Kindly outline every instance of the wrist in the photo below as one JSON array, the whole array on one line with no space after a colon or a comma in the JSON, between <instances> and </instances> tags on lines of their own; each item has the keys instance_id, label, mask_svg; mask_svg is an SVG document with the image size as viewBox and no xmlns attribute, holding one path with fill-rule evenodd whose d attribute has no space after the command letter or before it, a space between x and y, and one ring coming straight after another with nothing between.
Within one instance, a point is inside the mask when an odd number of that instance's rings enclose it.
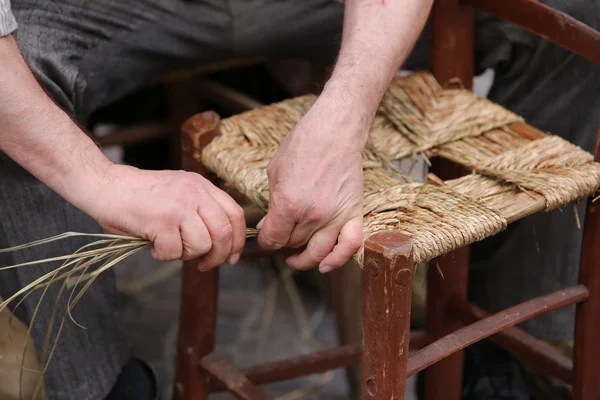
<instances>
[{"instance_id":1,"label":"wrist","mask_svg":"<svg viewBox=\"0 0 600 400\"><path fill-rule=\"evenodd\" d=\"M333 124L331 131L335 131L335 141L342 141L361 151L364 147L377 110L379 106L380 98L367 89L359 88L351 82L345 80L332 78L326 84L322 92L310 112L315 113L324 124Z\"/></svg>"},{"instance_id":2,"label":"wrist","mask_svg":"<svg viewBox=\"0 0 600 400\"><path fill-rule=\"evenodd\" d=\"M114 180L112 170L115 165L107 158L93 141L82 132L78 132L80 136L73 156L64 162L57 170L61 172L57 174L56 190L63 198L97 220L99 212L98 205L106 200L109 184Z\"/></svg>"}]
</instances>

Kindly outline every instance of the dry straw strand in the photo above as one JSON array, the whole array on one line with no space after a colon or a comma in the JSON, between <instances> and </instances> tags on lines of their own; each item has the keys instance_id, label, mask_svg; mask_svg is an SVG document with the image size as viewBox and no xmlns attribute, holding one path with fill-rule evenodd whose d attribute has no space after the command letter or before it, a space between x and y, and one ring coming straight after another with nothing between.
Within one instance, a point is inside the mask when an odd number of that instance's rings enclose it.
<instances>
[{"instance_id":1,"label":"dry straw strand","mask_svg":"<svg viewBox=\"0 0 600 400\"><path fill-rule=\"evenodd\" d=\"M364 189L365 193L364 238L382 230L395 230L409 235L413 240L415 262L424 262L504 230L508 222L542 210L550 210L594 194L600 184L600 165L594 162L590 154L560 138L552 136L537 140L545 135L537 130L534 135L523 134L518 128L525 126L521 117L498 105L477 96L454 82L442 88L430 73L421 72L394 79L385 93L373 123L363 156ZM315 96L304 96L263 107L223 120L219 135L199 155L206 166L264 210L268 209L269 195L266 169L280 142L314 102ZM414 184L391 162L422 155L426 161L429 156L440 156L459 163L471 169L473 174L455 181L433 181L439 185ZM362 249L354 257L362 265ZM545 204L539 205L540 199L545 199Z\"/></svg>"}]
</instances>

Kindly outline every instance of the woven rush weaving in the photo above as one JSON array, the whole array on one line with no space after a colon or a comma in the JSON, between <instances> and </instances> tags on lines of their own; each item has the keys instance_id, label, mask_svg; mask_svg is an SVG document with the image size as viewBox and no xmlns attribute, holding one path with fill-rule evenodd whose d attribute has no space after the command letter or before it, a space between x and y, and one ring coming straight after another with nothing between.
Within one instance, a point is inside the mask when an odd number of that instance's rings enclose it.
<instances>
[{"instance_id":1,"label":"woven rush weaving","mask_svg":"<svg viewBox=\"0 0 600 400\"><path fill-rule=\"evenodd\" d=\"M542 138L534 140L516 128L526 126L521 117L463 88L440 86L431 74L422 72L393 80L382 100L363 153L363 168L365 187L364 218L364 238L380 230L396 230L413 238L414 262L427 261L455 249L493 235L506 228L508 223L537 211L547 211L590 196L600 187L600 165L594 162L591 154L556 136L539 134ZM310 95L286 100L221 120L218 136L196 156L219 177L266 210L269 198L266 168L282 140L314 103L316 96ZM414 183L393 162L416 154L445 157L472 169L472 174L452 181ZM355 257L362 266L362 248Z\"/></svg>"}]
</instances>

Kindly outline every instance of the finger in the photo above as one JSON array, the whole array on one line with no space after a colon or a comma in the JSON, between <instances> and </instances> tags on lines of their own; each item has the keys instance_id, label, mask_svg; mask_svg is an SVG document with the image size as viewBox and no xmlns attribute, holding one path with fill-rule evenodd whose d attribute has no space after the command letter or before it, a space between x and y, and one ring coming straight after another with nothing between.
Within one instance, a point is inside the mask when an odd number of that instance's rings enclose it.
<instances>
[{"instance_id":1,"label":"finger","mask_svg":"<svg viewBox=\"0 0 600 400\"><path fill-rule=\"evenodd\" d=\"M180 227L181 241L183 246L182 259L185 260L189 260L206 254L212 249L212 242L210 234L202 218L196 212L190 212L183 220Z\"/></svg>"},{"instance_id":2,"label":"finger","mask_svg":"<svg viewBox=\"0 0 600 400\"><path fill-rule=\"evenodd\" d=\"M347 262L356 254L362 244L363 228L363 221L362 217L357 217L345 223L340 232L337 245L334 247L332 252L319 263L319 268L322 273L326 273L342 266Z\"/></svg>"},{"instance_id":3,"label":"finger","mask_svg":"<svg viewBox=\"0 0 600 400\"><path fill-rule=\"evenodd\" d=\"M220 204L208 193L200 199L200 204L198 207L198 213L206 226L210 234L212 243L212 248L203 258L198 264L199 269L204 270L219 266L223 264L231 254L233 230L230 222L226 214Z\"/></svg>"},{"instance_id":4,"label":"finger","mask_svg":"<svg viewBox=\"0 0 600 400\"><path fill-rule=\"evenodd\" d=\"M242 207L223 191L213 186L210 192L213 197L221 206L225 212L229 220L232 227L232 237L231 254L227 260L228 264L236 264L239 260L245 244L246 236L245 230L246 226L244 211Z\"/></svg>"},{"instance_id":5,"label":"finger","mask_svg":"<svg viewBox=\"0 0 600 400\"><path fill-rule=\"evenodd\" d=\"M314 223L308 222L296 224L285 247L298 248L308 243L308 242L313 235L320 227Z\"/></svg>"},{"instance_id":6,"label":"finger","mask_svg":"<svg viewBox=\"0 0 600 400\"><path fill-rule=\"evenodd\" d=\"M338 232L336 229L328 228L328 229L317 231L309 240L306 248L302 253L291 256L286 260L289 266L302 270L311 268L317 266L334 248L338 236Z\"/></svg>"},{"instance_id":7,"label":"finger","mask_svg":"<svg viewBox=\"0 0 600 400\"><path fill-rule=\"evenodd\" d=\"M277 208L273 207L269 211L263 220L260 229L258 239L258 244L263 248L269 250L274 250L283 248L288 242L291 234L296 224L295 221L279 212Z\"/></svg>"},{"instance_id":8,"label":"finger","mask_svg":"<svg viewBox=\"0 0 600 400\"><path fill-rule=\"evenodd\" d=\"M160 231L152 241L151 254L156 260L163 261L171 261L181 259L183 252L183 248L180 231L172 227L171 229Z\"/></svg>"}]
</instances>

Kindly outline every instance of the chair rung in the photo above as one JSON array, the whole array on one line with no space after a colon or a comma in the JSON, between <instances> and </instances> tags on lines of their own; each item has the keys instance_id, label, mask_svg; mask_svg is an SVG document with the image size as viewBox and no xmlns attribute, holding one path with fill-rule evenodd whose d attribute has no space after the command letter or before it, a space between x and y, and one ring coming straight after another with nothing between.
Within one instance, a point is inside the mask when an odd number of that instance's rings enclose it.
<instances>
[{"instance_id":1,"label":"chair rung","mask_svg":"<svg viewBox=\"0 0 600 400\"><path fill-rule=\"evenodd\" d=\"M409 358L407 374L411 376L454 353L474 343L531 318L575 303L584 301L590 296L586 286L579 285L561 290L548 295L536 298L487 317L460 329L432 343Z\"/></svg>"},{"instance_id":2,"label":"chair rung","mask_svg":"<svg viewBox=\"0 0 600 400\"><path fill-rule=\"evenodd\" d=\"M508 328L493 335L488 339L506 350L525 363L537 369L542 372L547 373L567 383L572 384L573 378L573 360L566 356L550 345L525 332L517 327L513 326ZM456 312L463 323L467 325L490 316L491 314L479 307L467 302L456 305Z\"/></svg>"},{"instance_id":3,"label":"chair rung","mask_svg":"<svg viewBox=\"0 0 600 400\"><path fill-rule=\"evenodd\" d=\"M362 345L357 343L306 355L265 364L241 370L241 373L256 385L271 383L327 371L349 366L360 362L362 354ZM431 336L428 332L421 330L411 331L410 338L410 345L411 349L416 349L424 347L432 342ZM215 382L210 392L219 392L225 390L224 386Z\"/></svg>"},{"instance_id":4,"label":"chair rung","mask_svg":"<svg viewBox=\"0 0 600 400\"><path fill-rule=\"evenodd\" d=\"M217 355L213 353L203 358L200 363L203 369L211 376L215 379L224 384L229 392L235 395L236 398L243 400L272 400L268 396L259 389L241 372Z\"/></svg>"}]
</instances>

